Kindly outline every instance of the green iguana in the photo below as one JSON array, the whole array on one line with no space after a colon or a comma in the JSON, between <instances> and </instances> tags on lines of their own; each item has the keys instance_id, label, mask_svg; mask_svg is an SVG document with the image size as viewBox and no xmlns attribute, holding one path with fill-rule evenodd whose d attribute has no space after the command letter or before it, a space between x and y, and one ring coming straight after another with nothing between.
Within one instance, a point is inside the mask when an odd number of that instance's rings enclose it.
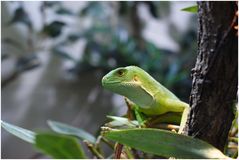
<instances>
[{"instance_id":1,"label":"green iguana","mask_svg":"<svg viewBox=\"0 0 239 160\"><path fill-rule=\"evenodd\" d=\"M102 82L103 87L113 92L121 95L126 97L131 103L135 104L133 109L143 113L148 116L156 116L171 112L175 113L182 113L182 117L181 119L179 133L181 133L186 123L188 113L190 108L188 104L178 99L175 95L162 85L153 78L146 72L142 69L138 67L134 66L129 66L125 67L121 67L113 70L103 77Z\"/></svg>"}]
</instances>

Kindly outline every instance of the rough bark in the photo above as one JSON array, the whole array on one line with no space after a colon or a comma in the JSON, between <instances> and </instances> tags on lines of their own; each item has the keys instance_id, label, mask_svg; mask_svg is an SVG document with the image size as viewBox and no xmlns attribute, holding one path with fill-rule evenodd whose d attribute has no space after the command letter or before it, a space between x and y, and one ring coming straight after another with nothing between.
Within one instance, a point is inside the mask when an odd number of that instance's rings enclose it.
<instances>
[{"instance_id":1,"label":"rough bark","mask_svg":"<svg viewBox=\"0 0 239 160\"><path fill-rule=\"evenodd\" d=\"M190 103L191 109L185 130L185 134L205 140L219 149L223 151L224 146L226 142L231 124L234 117L233 112L233 103L236 99L238 75L238 41L237 32L233 27L237 22L237 18L235 14L237 10L236 2L198 2L198 20L199 24L198 37L198 54L195 67L192 70L193 83L190 98Z\"/></svg>"}]
</instances>

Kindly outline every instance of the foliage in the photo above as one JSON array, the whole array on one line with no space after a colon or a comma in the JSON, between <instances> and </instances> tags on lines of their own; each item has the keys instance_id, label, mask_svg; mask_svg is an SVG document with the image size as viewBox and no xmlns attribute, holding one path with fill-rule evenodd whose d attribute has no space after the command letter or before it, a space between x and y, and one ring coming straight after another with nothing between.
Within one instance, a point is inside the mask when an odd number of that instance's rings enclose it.
<instances>
[{"instance_id":1,"label":"foliage","mask_svg":"<svg viewBox=\"0 0 239 160\"><path fill-rule=\"evenodd\" d=\"M62 31L62 29L65 25L65 23L60 21L54 21L49 24L45 26L44 25L43 32L43 33L47 34L49 37L54 38L58 37L61 33Z\"/></svg>"},{"instance_id":2,"label":"foliage","mask_svg":"<svg viewBox=\"0 0 239 160\"><path fill-rule=\"evenodd\" d=\"M43 21L42 28L38 31L32 32L32 22L29 16L21 2L12 2L20 4L13 15L10 25L14 25L18 23L24 24L29 30L29 44L27 52L36 55L40 51L44 50L60 57L64 60L73 62L74 67L67 70L73 74L79 74L91 70L99 69L105 73L119 66L136 65L144 69L154 76L159 81L186 101L190 90L190 76L185 70L192 67L193 63L192 59L196 56L194 54L196 47L196 41L191 41L196 39L196 30L193 28L187 32L172 36L181 47L179 52L183 54L178 54L166 49L159 48L154 44L146 40L142 37L143 22L134 15L137 5L142 4L147 6L152 17L160 19L161 18L170 16L170 2L116 2L119 8L116 12L111 9L111 2L88 2L84 8L77 13L69 10L60 2L41 2L40 12ZM65 29L74 28L71 24L63 19L54 19L51 21L46 21L49 10L53 11L57 16L66 17L70 17L76 19L90 19L93 23L87 27L82 27L78 30L72 29L68 32L64 32ZM87 42L80 59L73 58L72 54L63 49L78 42L84 38ZM49 39L55 42L48 47L41 46L42 42ZM130 31L129 28L136 28L135 23L139 24L139 32ZM172 23L172 29L171 33L180 33ZM4 44L13 45L18 43L16 42L8 43L9 41L3 40ZM119 20L112 23L117 15ZM32 37L37 37L34 41Z\"/></svg>"},{"instance_id":3,"label":"foliage","mask_svg":"<svg viewBox=\"0 0 239 160\"><path fill-rule=\"evenodd\" d=\"M110 139L126 145L130 147L144 151L150 153L168 158L171 157L188 159L193 158L201 159L210 158L226 158L226 156L222 154L219 150L203 141L186 136L175 133L168 131L157 129L151 129L131 129L106 131L105 136Z\"/></svg>"},{"instance_id":4,"label":"foliage","mask_svg":"<svg viewBox=\"0 0 239 160\"><path fill-rule=\"evenodd\" d=\"M49 119L48 123L52 130L56 132L61 134L72 135L77 137L81 139L82 140L86 140L92 143L95 143L96 141L95 137L92 135L86 132L85 131L78 128L73 127L66 124L53 121L50 121Z\"/></svg>"},{"instance_id":5,"label":"foliage","mask_svg":"<svg viewBox=\"0 0 239 160\"><path fill-rule=\"evenodd\" d=\"M21 139L30 143L34 143L35 141L35 133L31 131L15 126L6 122L1 121L1 127L2 127L7 131L12 134L20 138Z\"/></svg>"},{"instance_id":6,"label":"foliage","mask_svg":"<svg viewBox=\"0 0 239 160\"><path fill-rule=\"evenodd\" d=\"M107 127L102 127L102 133L96 137L94 137L89 133L80 129L59 122L51 121L47 121L53 131L57 133L41 132L36 133L7 123L2 121L0 125L10 133L34 145L40 151L54 158L87 158L85 153L80 144L76 139L77 138L84 142L93 155L98 158L106 158L100 145L103 142L113 148L112 140L124 145L122 153L126 154L120 156L135 158L139 157L138 153L134 152L134 149L145 152L144 157L140 158L173 158L223 158L228 158L220 151L211 145L201 140L179 134L169 131L159 129L145 128L137 128L137 122L131 121L126 122L124 118L109 116L115 123L111 123L111 127L120 128L124 125L126 126L121 129L114 129ZM234 138L233 141L238 143L237 138ZM116 146L115 150L117 151Z\"/></svg>"},{"instance_id":7,"label":"foliage","mask_svg":"<svg viewBox=\"0 0 239 160\"><path fill-rule=\"evenodd\" d=\"M42 133L37 133L5 122L1 121L1 126L7 131L23 140L32 144L41 151L46 154L53 157L54 158L62 158L60 159L67 158L74 159L81 158L85 158L85 156L84 152L81 147L76 138L71 136L68 136L69 133L65 133L65 135L53 133L46 133L48 132ZM63 125L61 123L54 122L50 125L53 126L56 124L56 126L61 125ZM81 134L84 135L89 133L81 133L82 132L78 133L78 136L81 137ZM64 126L62 127L69 128L69 127L74 128L70 126Z\"/></svg>"},{"instance_id":8,"label":"foliage","mask_svg":"<svg viewBox=\"0 0 239 160\"><path fill-rule=\"evenodd\" d=\"M180 46L180 55L171 51L159 48L154 44L141 37L141 29L137 36L128 30L127 25L134 26L132 18L129 22L123 21L112 24L110 20L110 13L106 11L110 4L106 2L89 2L79 13L75 13L64 7L61 2L41 2L41 13L43 20L43 27L34 35L32 31L32 23L28 14L20 3L8 25L12 25L20 23L26 26L29 30L29 39L32 43L28 44L29 52L36 54L42 47L33 47L38 45L39 41L31 41L32 36L36 36L42 41L49 39L55 42L46 50L60 57L64 60L71 61L76 65L68 71L78 74L91 69L101 69L101 71L106 72L118 66L135 65L139 66L152 74L153 76L176 94L181 96L182 100L187 100L189 91L191 86L189 75L186 69L191 68L195 54L196 44L196 31L193 25L189 31L180 34L175 26L170 27L172 36ZM200 140L166 131L158 129L134 129L139 126L135 120L130 121L123 117L107 116L112 120L104 125L111 128L107 131L103 130L101 134L95 136L81 129L60 122L52 121L48 121L48 124L54 133L44 132L33 132L11 124L1 121L1 125L5 130L21 139L34 145L36 149L54 158L93 158L91 157L86 157L86 151L82 149L82 141L88 148L94 157L101 158L112 158L112 155L105 155L102 148L103 142L116 151L118 150L113 147L119 143L113 143L111 140L124 144L122 155L128 158L159 158L173 158L227 158L222 153L212 146ZM170 8L170 2L118 2L119 8L117 14L121 20L131 17L137 3L145 3L149 8L150 14L155 18L161 18L168 16ZM55 20L46 23L45 19L48 9L53 10L57 15L66 16L70 16L76 18L89 18L93 20L93 24L89 28L84 28L79 31L72 31L64 35L64 29L70 26L67 22L60 20ZM76 59L69 53L62 48L75 43L83 39L87 40L82 59ZM228 140L228 144L238 145L237 131L238 133L237 122L235 120ZM20 48L17 42L13 40L4 39L3 42L9 45L14 45ZM224 152L231 157L235 156L236 152L228 147ZM182 9L184 11L193 12L197 12L197 6L193 6ZM23 65L29 62L25 60L19 62L20 66L25 70L32 67ZM136 149L141 151L134 151Z\"/></svg>"},{"instance_id":9,"label":"foliage","mask_svg":"<svg viewBox=\"0 0 239 160\"><path fill-rule=\"evenodd\" d=\"M48 155L52 156L53 158L64 159L81 159L85 158L84 152L83 151L77 140L73 137L63 135L46 133L40 133L36 135L36 137L35 144L37 148L41 150Z\"/></svg>"},{"instance_id":10,"label":"foliage","mask_svg":"<svg viewBox=\"0 0 239 160\"><path fill-rule=\"evenodd\" d=\"M20 5L20 7L16 9L14 15L12 19L9 23L9 25L11 25L15 23L20 23L25 24L30 30L32 27L32 23L28 15L25 10L24 10L22 5Z\"/></svg>"},{"instance_id":11,"label":"foliage","mask_svg":"<svg viewBox=\"0 0 239 160\"><path fill-rule=\"evenodd\" d=\"M192 12L193 13L197 13L198 9L198 6L196 5L188 7L182 9L182 11Z\"/></svg>"}]
</instances>

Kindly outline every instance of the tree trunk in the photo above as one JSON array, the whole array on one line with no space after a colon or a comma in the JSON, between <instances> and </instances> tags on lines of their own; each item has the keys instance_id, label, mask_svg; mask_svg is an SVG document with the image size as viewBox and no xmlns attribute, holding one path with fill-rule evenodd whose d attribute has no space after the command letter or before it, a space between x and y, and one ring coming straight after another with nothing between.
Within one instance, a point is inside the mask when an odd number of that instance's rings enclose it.
<instances>
[{"instance_id":1,"label":"tree trunk","mask_svg":"<svg viewBox=\"0 0 239 160\"><path fill-rule=\"evenodd\" d=\"M198 54L195 67L192 70L193 83L190 98L190 103L191 109L185 130L185 134L204 140L213 145L222 151L226 143L231 125L234 118L233 109L233 104L236 99L237 92L238 70L238 42L237 31L233 28L237 23L237 18L235 15L237 8L236 2L208 2L198 2L198 20L199 24L198 41Z\"/></svg>"}]
</instances>

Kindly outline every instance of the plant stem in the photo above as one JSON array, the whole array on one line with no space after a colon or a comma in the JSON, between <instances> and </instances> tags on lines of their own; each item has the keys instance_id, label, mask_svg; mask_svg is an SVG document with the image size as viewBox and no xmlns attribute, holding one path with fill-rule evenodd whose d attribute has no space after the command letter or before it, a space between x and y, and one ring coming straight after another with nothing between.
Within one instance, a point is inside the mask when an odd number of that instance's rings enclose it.
<instances>
[{"instance_id":1,"label":"plant stem","mask_svg":"<svg viewBox=\"0 0 239 160\"><path fill-rule=\"evenodd\" d=\"M104 159L104 157L98 152L96 148L93 147L95 146L88 141L84 140L83 142L85 143L88 148L92 153L94 155L98 158L100 159Z\"/></svg>"},{"instance_id":2,"label":"plant stem","mask_svg":"<svg viewBox=\"0 0 239 160\"><path fill-rule=\"evenodd\" d=\"M129 147L125 146L124 149L125 147L125 153L126 153L128 158L131 159L135 159L132 153L131 152Z\"/></svg>"},{"instance_id":3,"label":"plant stem","mask_svg":"<svg viewBox=\"0 0 239 160\"><path fill-rule=\"evenodd\" d=\"M102 136L102 141L106 144L111 148L114 149L114 144L113 144L103 137Z\"/></svg>"},{"instance_id":4,"label":"plant stem","mask_svg":"<svg viewBox=\"0 0 239 160\"><path fill-rule=\"evenodd\" d=\"M118 143L116 143L115 152L115 159L120 159L123 148L123 145Z\"/></svg>"},{"instance_id":5,"label":"plant stem","mask_svg":"<svg viewBox=\"0 0 239 160\"><path fill-rule=\"evenodd\" d=\"M238 155L238 150L236 150L236 151L232 157L233 158L237 159Z\"/></svg>"},{"instance_id":6,"label":"plant stem","mask_svg":"<svg viewBox=\"0 0 239 160\"><path fill-rule=\"evenodd\" d=\"M237 143L238 143L238 138L236 137L230 137L228 138L230 142L231 141Z\"/></svg>"},{"instance_id":7,"label":"plant stem","mask_svg":"<svg viewBox=\"0 0 239 160\"><path fill-rule=\"evenodd\" d=\"M100 147L100 143L102 138L101 134L100 136L98 136L96 141L95 145L94 145L96 150L101 154L103 155L103 152L101 148Z\"/></svg>"}]
</instances>

